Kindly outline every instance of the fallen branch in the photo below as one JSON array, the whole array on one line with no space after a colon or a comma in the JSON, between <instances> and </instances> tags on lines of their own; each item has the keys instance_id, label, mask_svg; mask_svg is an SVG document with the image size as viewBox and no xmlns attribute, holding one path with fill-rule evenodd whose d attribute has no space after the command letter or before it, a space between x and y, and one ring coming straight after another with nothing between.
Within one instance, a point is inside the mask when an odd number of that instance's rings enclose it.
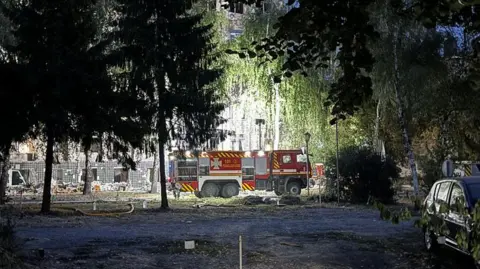
<instances>
[{"instance_id":1,"label":"fallen branch","mask_svg":"<svg viewBox=\"0 0 480 269\"><path fill-rule=\"evenodd\" d=\"M300 249L301 246L297 244L285 242L280 242L281 245L291 246L294 247L299 247Z\"/></svg>"},{"instance_id":2,"label":"fallen branch","mask_svg":"<svg viewBox=\"0 0 480 269\"><path fill-rule=\"evenodd\" d=\"M236 205L222 204L217 205L209 204L194 204L193 206L194 208L211 207L237 207Z\"/></svg>"}]
</instances>

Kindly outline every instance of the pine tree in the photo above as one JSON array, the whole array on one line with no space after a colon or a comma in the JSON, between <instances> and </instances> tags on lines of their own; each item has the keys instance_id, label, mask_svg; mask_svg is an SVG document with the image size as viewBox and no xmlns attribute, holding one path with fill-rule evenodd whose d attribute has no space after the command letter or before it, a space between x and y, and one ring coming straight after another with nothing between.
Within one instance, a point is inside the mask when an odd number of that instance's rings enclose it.
<instances>
[{"instance_id":1,"label":"pine tree","mask_svg":"<svg viewBox=\"0 0 480 269\"><path fill-rule=\"evenodd\" d=\"M122 49L125 60L124 68L129 69L130 79L127 87L138 89L149 100L150 104L145 110L153 112L152 117L158 138L159 170L162 202L161 207L168 208L166 189L165 160L165 147L171 146L174 140L177 147L194 147L207 140L213 133L216 127L220 122L218 115L223 109L223 105L219 103L219 97L209 85L218 78L220 74L219 70L209 70L209 64L215 59L209 54L214 46L210 43L211 31L211 26L199 26L202 16L188 13L192 1L170 0L158 0L143 2L131 0L121 0L119 13L123 15L119 20L118 40L124 45Z\"/></svg>"},{"instance_id":2,"label":"pine tree","mask_svg":"<svg viewBox=\"0 0 480 269\"><path fill-rule=\"evenodd\" d=\"M103 79L105 74L104 65L98 63L98 58L102 57L103 51L97 47L99 28L94 18L97 6L96 1L84 0L72 1L50 0L38 0L34 1L16 2L9 8L7 14L15 27L13 33L16 40L16 44L7 48L8 52L16 56L25 71L24 76L28 78L34 107L35 122L34 127L47 139L45 176L42 207L41 212L50 212L51 188L53 156L53 148L55 143L61 142L78 133L79 115L83 115L89 107L85 106L97 92L107 91L111 88L108 81Z\"/></svg>"}]
</instances>

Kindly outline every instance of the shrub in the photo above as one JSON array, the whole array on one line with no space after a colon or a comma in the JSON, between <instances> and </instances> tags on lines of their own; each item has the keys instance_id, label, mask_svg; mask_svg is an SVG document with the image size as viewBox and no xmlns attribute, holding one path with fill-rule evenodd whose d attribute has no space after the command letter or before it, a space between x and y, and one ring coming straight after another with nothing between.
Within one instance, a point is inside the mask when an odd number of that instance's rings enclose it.
<instances>
[{"instance_id":1,"label":"shrub","mask_svg":"<svg viewBox=\"0 0 480 269\"><path fill-rule=\"evenodd\" d=\"M341 200L348 201L354 203L366 203L370 197L382 203L393 203L394 190L392 186L394 181L399 177L399 170L393 160L388 157L384 159L379 155L367 148L349 147L339 151L340 194ZM327 161L328 169L326 169L327 182L326 191L326 196L333 196L332 193L337 193L336 186L336 156L331 156Z\"/></svg>"},{"instance_id":2,"label":"shrub","mask_svg":"<svg viewBox=\"0 0 480 269\"><path fill-rule=\"evenodd\" d=\"M11 269L20 268L21 264L21 260L17 258L15 254L16 250L15 245L15 238L14 225L12 217L11 211L5 208L0 208L0 268L6 268Z\"/></svg>"},{"instance_id":3,"label":"shrub","mask_svg":"<svg viewBox=\"0 0 480 269\"><path fill-rule=\"evenodd\" d=\"M419 181L420 181L421 187L424 193L428 193L435 182L440 179L444 178L441 168L443 162L446 158L446 154L447 150L440 148L436 148L429 151L427 155L417 157L418 165L419 169L422 173Z\"/></svg>"}]
</instances>

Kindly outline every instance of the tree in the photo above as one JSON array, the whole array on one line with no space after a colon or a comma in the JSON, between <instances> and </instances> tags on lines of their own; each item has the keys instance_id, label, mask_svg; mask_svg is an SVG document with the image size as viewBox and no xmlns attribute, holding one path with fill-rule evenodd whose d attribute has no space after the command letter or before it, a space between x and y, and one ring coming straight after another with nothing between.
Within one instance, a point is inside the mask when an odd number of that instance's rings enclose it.
<instances>
[{"instance_id":1,"label":"tree","mask_svg":"<svg viewBox=\"0 0 480 269\"><path fill-rule=\"evenodd\" d=\"M54 144L66 140L70 134L75 133L76 116L84 112L76 107L89 101L89 94L85 95L87 88L92 87L96 89L108 87L95 79L91 81L86 80L102 74L102 66L95 68L96 58L104 52L96 46L99 28L93 18L96 11L96 1L38 1L13 3L7 13L15 27L13 33L17 43L7 48L9 52L17 57L18 61L22 65L32 87L35 122L34 127L46 137L46 165L43 198L41 211L45 213L50 211L53 152Z\"/></svg>"},{"instance_id":2,"label":"tree","mask_svg":"<svg viewBox=\"0 0 480 269\"><path fill-rule=\"evenodd\" d=\"M354 203L367 203L377 201L384 203L392 203L394 194L393 185L394 181L399 178L399 170L393 160L388 157L384 159L380 155L375 153L369 148L359 148L355 146L344 148L340 151L339 158L339 170L342 178L340 187L342 194L342 198ZM329 169L326 170L327 176L331 180L336 182L336 158L333 156L327 160ZM336 188L331 191L336 192Z\"/></svg>"},{"instance_id":3,"label":"tree","mask_svg":"<svg viewBox=\"0 0 480 269\"><path fill-rule=\"evenodd\" d=\"M263 58L267 60L273 60L281 56L285 56L286 60L282 67L281 75L291 78L291 73L298 71L306 75L306 71L311 68L329 68L330 54L337 52L337 60L343 72L337 82L333 84L326 102L326 106L333 105L332 114L337 115L343 120L347 115L351 115L360 108L361 100L371 96L371 82L367 74L372 70L373 58L367 47L367 42L378 37L369 21L369 13L367 9L373 1L352 0L348 1L330 1L300 0L297 7L292 9L278 20L275 25L278 30L274 36L254 42L257 57ZM263 1L249 0L230 0L229 3L241 2L249 4L255 3L259 4ZM295 1L288 1L288 5L293 5ZM334 118L331 123L336 122Z\"/></svg>"},{"instance_id":4,"label":"tree","mask_svg":"<svg viewBox=\"0 0 480 269\"><path fill-rule=\"evenodd\" d=\"M166 192L165 157L165 147L174 145L178 148L195 147L206 141L215 131L215 127L221 122L217 116L223 109L214 88L208 86L219 77L219 69L208 69L215 58L208 53L214 48L210 42L211 26L198 26L202 19L201 15L188 14L186 11L191 8L190 1L176 1L160 0L145 2L122 0L120 4L118 13L122 14L119 18L118 42L123 44L122 51L125 58L123 68L129 71L129 78L127 87L143 95L148 105L144 106L146 113L152 120L151 124L155 126L158 139L158 146L162 208L168 208L168 202Z\"/></svg>"},{"instance_id":5,"label":"tree","mask_svg":"<svg viewBox=\"0 0 480 269\"><path fill-rule=\"evenodd\" d=\"M4 59L0 61L0 79L9 86L0 87L0 98L9 105L0 105L0 122L5 125L0 133L0 205L4 203L6 199L6 189L8 181L8 171L10 168L10 151L13 142L20 142L25 140L30 129L33 118L32 114L33 108L33 99L30 90L31 86L24 76L25 70L22 65Z\"/></svg>"},{"instance_id":6,"label":"tree","mask_svg":"<svg viewBox=\"0 0 480 269\"><path fill-rule=\"evenodd\" d=\"M303 71L311 67L327 67L328 53L339 50L337 57L338 62L343 74L338 83L333 84L330 92L328 104L333 103L332 115L340 115L340 119L344 118L345 114L351 115L361 107L361 100L366 100L372 95L371 82L367 74L372 71L374 61L367 45L378 38L378 34L371 24L371 16L369 9L375 1L361 1L354 0L342 1L328 0L324 1L306 0L289 0L287 4L295 7L286 14L278 19L277 26L278 30L275 36L258 41L253 42L257 56L262 58L275 59L280 55L286 55L287 60L283 68L284 74L297 71ZM403 1L392 1L388 4L400 15L420 21L428 28L433 29L438 25L460 26L470 30L475 30L477 20L476 11L480 6L479 1L463 1L431 0L429 1L410 1L407 7ZM237 3L254 4L260 6L263 0L228 0L228 7ZM473 60L470 81L475 83L480 65Z\"/></svg>"}]
</instances>

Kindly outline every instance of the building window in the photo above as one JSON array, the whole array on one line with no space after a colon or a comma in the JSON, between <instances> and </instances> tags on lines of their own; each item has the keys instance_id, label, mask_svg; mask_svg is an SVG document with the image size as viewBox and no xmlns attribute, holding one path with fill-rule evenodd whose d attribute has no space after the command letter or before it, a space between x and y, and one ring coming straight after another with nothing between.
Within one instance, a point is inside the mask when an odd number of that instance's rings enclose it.
<instances>
[{"instance_id":1,"label":"building window","mask_svg":"<svg viewBox=\"0 0 480 269\"><path fill-rule=\"evenodd\" d=\"M128 181L128 177L129 171L123 168L114 168L114 183L127 183Z\"/></svg>"},{"instance_id":2,"label":"building window","mask_svg":"<svg viewBox=\"0 0 480 269\"><path fill-rule=\"evenodd\" d=\"M230 12L240 14L244 14L244 5L241 3L234 3L236 4L231 4L230 7Z\"/></svg>"}]
</instances>

